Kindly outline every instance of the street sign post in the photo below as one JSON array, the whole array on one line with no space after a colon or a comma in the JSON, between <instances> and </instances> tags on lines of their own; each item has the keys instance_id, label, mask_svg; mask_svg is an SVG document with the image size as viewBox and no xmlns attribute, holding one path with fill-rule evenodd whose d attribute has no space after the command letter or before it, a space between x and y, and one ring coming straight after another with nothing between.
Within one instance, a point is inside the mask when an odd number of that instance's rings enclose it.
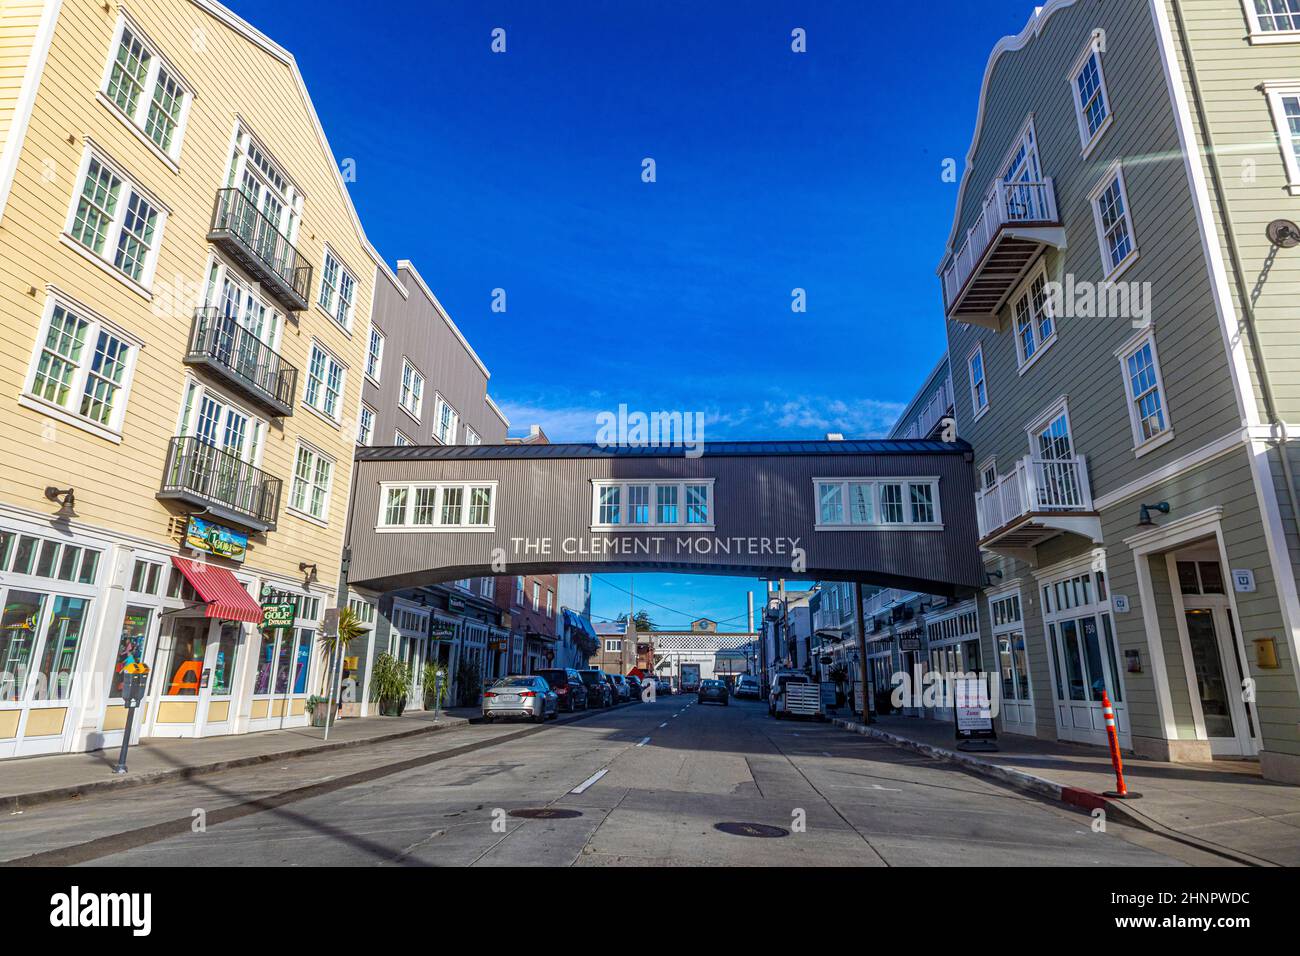
<instances>
[{"instance_id":1,"label":"street sign post","mask_svg":"<svg viewBox=\"0 0 1300 956\"><path fill-rule=\"evenodd\" d=\"M127 774L127 756L133 728L134 715L145 696L150 668L145 664L129 659L122 669L123 683L122 695L127 712L121 747L118 760L112 771L115 774Z\"/></svg>"}]
</instances>

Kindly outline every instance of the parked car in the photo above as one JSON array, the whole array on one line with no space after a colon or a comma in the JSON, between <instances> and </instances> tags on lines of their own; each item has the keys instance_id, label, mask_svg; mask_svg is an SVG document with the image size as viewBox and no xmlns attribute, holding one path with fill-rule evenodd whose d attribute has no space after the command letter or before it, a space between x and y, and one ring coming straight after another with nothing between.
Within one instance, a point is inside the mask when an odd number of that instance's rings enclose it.
<instances>
[{"instance_id":1,"label":"parked car","mask_svg":"<svg viewBox=\"0 0 1300 956\"><path fill-rule=\"evenodd\" d=\"M725 706L729 704L729 692L725 683L721 680L707 679L701 682L697 691L697 703L713 702L720 703Z\"/></svg>"},{"instance_id":2,"label":"parked car","mask_svg":"<svg viewBox=\"0 0 1300 956\"><path fill-rule=\"evenodd\" d=\"M633 675L628 675L626 678L630 688L630 694L632 702L637 702L641 700L644 689L644 684L640 677Z\"/></svg>"},{"instance_id":3,"label":"parked car","mask_svg":"<svg viewBox=\"0 0 1300 956\"><path fill-rule=\"evenodd\" d=\"M762 695L760 682L757 676L748 674L739 676L733 693L736 698L747 698L760 699Z\"/></svg>"},{"instance_id":4,"label":"parked car","mask_svg":"<svg viewBox=\"0 0 1300 956\"><path fill-rule=\"evenodd\" d=\"M624 702L630 700L631 694L631 689L624 676L620 674L613 674L608 675L615 690L616 698L616 702Z\"/></svg>"},{"instance_id":5,"label":"parked car","mask_svg":"<svg viewBox=\"0 0 1300 956\"><path fill-rule=\"evenodd\" d=\"M615 700L611 686L607 680L607 675L598 668L580 669L579 674L588 691L588 699L590 706L609 707Z\"/></svg>"},{"instance_id":6,"label":"parked car","mask_svg":"<svg viewBox=\"0 0 1300 956\"><path fill-rule=\"evenodd\" d=\"M572 668L553 668L537 670L537 676L544 677L559 698L559 709L572 713L580 709L585 711L588 707L588 691L577 670Z\"/></svg>"},{"instance_id":7,"label":"parked car","mask_svg":"<svg viewBox=\"0 0 1300 956\"><path fill-rule=\"evenodd\" d=\"M673 693L673 688L670 680L664 678L656 679L656 695L671 696Z\"/></svg>"},{"instance_id":8,"label":"parked car","mask_svg":"<svg viewBox=\"0 0 1300 956\"><path fill-rule=\"evenodd\" d=\"M488 720L507 717L525 717L539 723L558 716L558 696L545 678L535 675L509 675L498 680L482 694L482 716Z\"/></svg>"}]
</instances>

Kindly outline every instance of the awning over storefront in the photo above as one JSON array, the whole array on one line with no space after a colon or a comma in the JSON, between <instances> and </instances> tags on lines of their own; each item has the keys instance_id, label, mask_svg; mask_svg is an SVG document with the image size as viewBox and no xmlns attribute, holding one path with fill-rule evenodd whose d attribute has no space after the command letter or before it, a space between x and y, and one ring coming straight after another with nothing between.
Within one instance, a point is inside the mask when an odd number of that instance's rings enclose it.
<instances>
[{"instance_id":1,"label":"awning over storefront","mask_svg":"<svg viewBox=\"0 0 1300 956\"><path fill-rule=\"evenodd\" d=\"M563 608L562 611L564 619L569 628L583 632L588 637L594 642L600 642L592 625L585 616L568 608Z\"/></svg>"},{"instance_id":2,"label":"awning over storefront","mask_svg":"<svg viewBox=\"0 0 1300 956\"><path fill-rule=\"evenodd\" d=\"M201 564L182 558L173 556L171 560L175 566L194 589L200 600L205 604L204 617L223 620L238 621L260 624L263 618L262 608L248 593L229 570L211 565Z\"/></svg>"}]
</instances>

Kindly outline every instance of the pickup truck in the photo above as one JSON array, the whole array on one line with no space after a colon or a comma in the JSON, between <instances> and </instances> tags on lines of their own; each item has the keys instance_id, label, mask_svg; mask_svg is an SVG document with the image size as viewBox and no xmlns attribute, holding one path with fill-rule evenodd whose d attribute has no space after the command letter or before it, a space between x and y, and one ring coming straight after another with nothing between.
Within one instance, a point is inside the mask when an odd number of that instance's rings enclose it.
<instances>
[{"instance_id":1,"label":"pickup truck","mask_svg":"<svg viewBox=\"0 0 1300 956\"><path fill-rule=\"evenodd\" d=\"M779 671L773 675L769 699L769 714L779 719L790 716L811 717L821 720L826 719L822 710L821 687L806 674L800 671Z\"/></svg>"}]
</instances>

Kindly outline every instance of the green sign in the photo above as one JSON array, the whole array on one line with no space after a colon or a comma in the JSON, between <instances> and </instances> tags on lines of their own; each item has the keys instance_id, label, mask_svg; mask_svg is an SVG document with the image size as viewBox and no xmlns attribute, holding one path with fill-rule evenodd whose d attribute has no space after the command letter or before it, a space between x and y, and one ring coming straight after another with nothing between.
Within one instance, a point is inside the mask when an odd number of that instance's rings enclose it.
<instances>
[{"instance_id":1,"label":"green sign","mask_svg":"<svg viewBox=\"0 0 1300 956\"><path fill-rule=\"evenodd\" d=\"M268 603L262 605L263 613L262 628L267 629L276 629L291 628L295 619L296 605L292 603Z\"/></svg>"}]
</instances>

